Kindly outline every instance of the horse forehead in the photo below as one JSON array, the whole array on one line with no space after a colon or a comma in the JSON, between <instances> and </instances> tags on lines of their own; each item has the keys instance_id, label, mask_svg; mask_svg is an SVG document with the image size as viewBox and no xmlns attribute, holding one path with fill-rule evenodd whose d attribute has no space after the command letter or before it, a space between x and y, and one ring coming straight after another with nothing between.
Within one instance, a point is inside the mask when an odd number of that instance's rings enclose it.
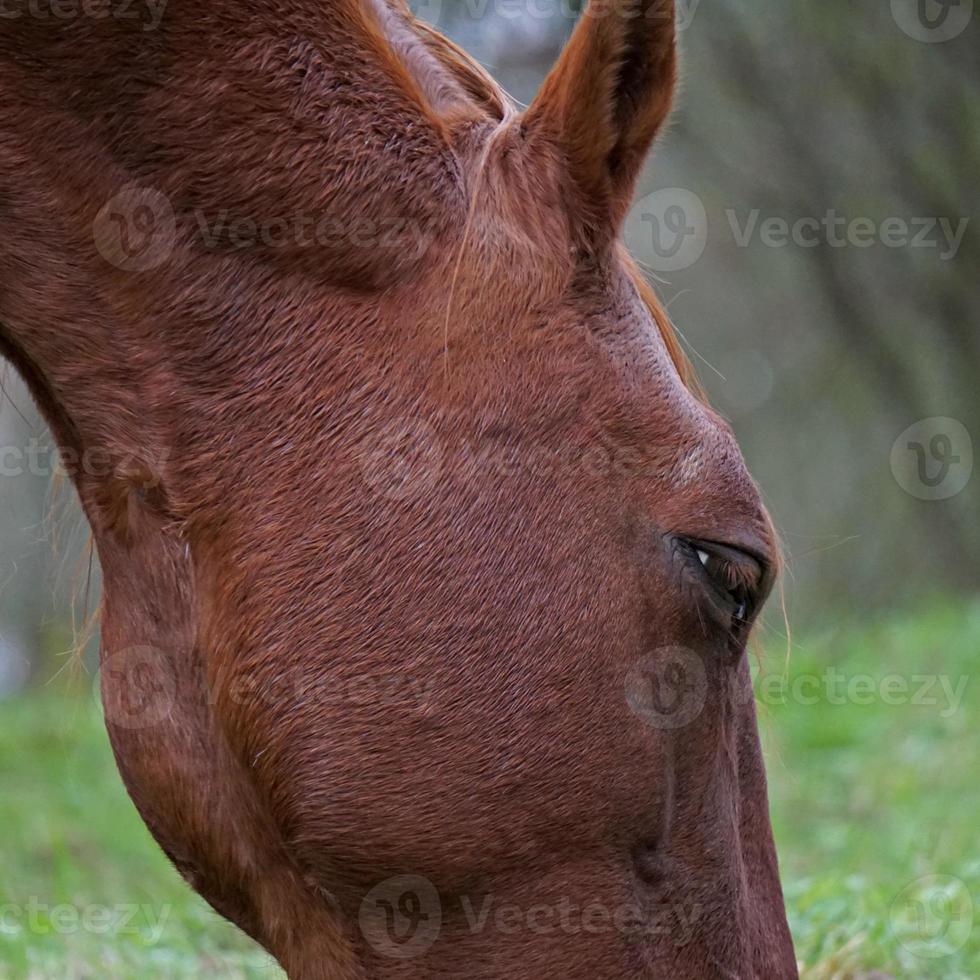
<instances>
[{"instance_id":1,"label":"horse forehead","mask_svg":"<svg viewBox=\"0 0 980 980\"><path fill-rule=\"evenodd\" d=\"M710 407L694 395L677 374L659 336L643 345L648 355L646 363L634 377L627 410L639 427L641 441L658 463L659 481L671 490L688 492L706 496L719 495L734 502L741 501L754 511L759 505L758 491L748 472L740 449L730 426Z\"/></svg>"}]
</instances>

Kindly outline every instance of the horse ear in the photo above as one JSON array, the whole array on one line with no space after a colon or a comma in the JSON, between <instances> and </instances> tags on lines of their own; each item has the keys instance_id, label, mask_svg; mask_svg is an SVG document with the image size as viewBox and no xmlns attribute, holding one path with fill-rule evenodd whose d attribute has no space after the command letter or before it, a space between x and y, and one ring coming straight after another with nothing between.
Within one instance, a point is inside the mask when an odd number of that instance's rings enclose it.
<instances>
[{"instance_id":1,"label":"horse ear","mask_svg":"<svg viewBox=\"0 0 980 980\"><path fill-rule=\"evenodd\" d=\"M677 75L674 0L590 0L571 38L524 117L522 126L530 144L540 140L555 147L563 155L566 168L582 199L576 202L577 217L593 235L613 237L630 203L634 184L649 148L670 109Z\"/></svg>"}]
</instances>

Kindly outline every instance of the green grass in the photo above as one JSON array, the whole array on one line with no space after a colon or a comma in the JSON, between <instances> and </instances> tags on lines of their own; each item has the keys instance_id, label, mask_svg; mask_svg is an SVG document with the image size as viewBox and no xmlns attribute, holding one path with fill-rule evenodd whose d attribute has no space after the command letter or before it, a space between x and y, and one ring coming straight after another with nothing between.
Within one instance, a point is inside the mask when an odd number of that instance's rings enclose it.
<instances>
[{"instance_id":1,"label":"green grass","mask_svg":"<svg viewBox=\"0 0 980 980\"><path fill-rule=\"evenodd\" d=\"M859 628L844 626L797 641L786 672L779 650L768 650L759 681L762 731L768 758L773 816L793 934L806 978L845 980L872 975L950 980L980 977L980 694L971 672L980 651L979 604L943 606ZM81 980L283 978L274 963L185 887L151 840L120 785L94 698L67 697L50 690L0 703L0 980ZM957 703L937 684L925 691L919 676L945 676L954 691L960 677L968 679Z\"/></svg>"},{"instance_id":2,"label":"green grass","mask_svg":"<svg viewBox=\"0 0 980 980\"><path fill-rule=\"evenodd\" d=\"M980 686L973 674L980 659L980 603L939 607L918 615L898 616L865 628L841 627L794 644L786 685L804 696L783 698L777 685L760 710L769 770L771 806L791 926L799 955L811 979L860 977L876 969L894 977L976 980L980 975ZM944 676L952 697L929 679ZM813 704L814 681L799 682L802 677L814 678L821 695ZM764 663L781 671L771 651ZM862 703L846 697L848 683ZM825 683L828 668L840 679Z\"/></svg>"},{"instance_id":3,"label":"green grass","mask_svg":"<svg viewBox=\"0 0 980 980\"><path fill-rule=\"evenodd\" d=\"M0 980L111 980L208 978L212 980L280 980L284 975L267 955L215 913L185 885L149 835L121 785L95 699L44 694L13 699L0 704Z\"/></svg>"}]
</instances>

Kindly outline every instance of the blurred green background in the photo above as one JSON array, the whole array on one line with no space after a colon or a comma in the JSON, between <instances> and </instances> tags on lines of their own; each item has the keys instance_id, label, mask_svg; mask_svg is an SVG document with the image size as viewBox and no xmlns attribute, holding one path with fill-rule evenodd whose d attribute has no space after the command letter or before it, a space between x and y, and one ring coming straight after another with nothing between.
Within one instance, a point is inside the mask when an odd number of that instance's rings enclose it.
<instances>
[{"instance_id":1,"label":"blurred green background","mask_svg":"<svg viewBox=\"0 0 980 980\"><path fill-rule=\"evenodd\" d=\"M980 978L980 702L974 665L980 658L980 521L972 442L980 433L980 238L976 227L980 162L980 36L972 1L892 0L859 7L844 0L745 7L730 0L682 0L683 85L675 115L647 168L626 228L627 241L652 278L717 408L731 421L781 532L786 551L785 602L794 638L789 642L781 611L771 608L755 670L790 922L805 975L815 978L886 977ZM18 380L7 370L0 417L0 978L278 977L277 967L187 890L151 841L120 786L93 693L93 646L83 662L68 655L98 599L98 572L86 550L87 530L57 469L50 438ZM426 0L412 6L475 54L522 104L528 102L574 24L575 5L558 0Z\"/></svg>"}]
</instances>

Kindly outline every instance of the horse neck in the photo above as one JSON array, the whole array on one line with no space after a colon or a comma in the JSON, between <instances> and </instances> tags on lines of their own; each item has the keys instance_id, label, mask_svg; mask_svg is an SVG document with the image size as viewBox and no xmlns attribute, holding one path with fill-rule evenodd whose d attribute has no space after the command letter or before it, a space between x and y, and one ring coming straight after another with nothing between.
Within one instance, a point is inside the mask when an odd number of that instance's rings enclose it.
<instances>
[{"instance_id":1,"label":"horse neck","mask_svg":"<svg viewBox=\"0 0 980 980\"><path fill-rule=\"evenodd\" d=\"M285 370L320 381L363 346L388 342L379 326L378 296L402 293L424 270L439 266L465 211L466 185L457 153L446 139L446 119L432 117L422 89L438 89L441 106L457 97L458 86L440 69L427 74L426 53L386 7L372 15L358 4L334 2L299 12L258 6L245 17L228 7L208 30L193 8L175 5L154 35L138 37L126 22L79 23L73 33L26 18L9 22L0 46L0 164L0 204L4 227L0 261L0 349L25 376L62 449L69 454L103 453L111 470L154 468L145 458L163 460L185 436L189 420L214 419L218 405L253 399L260 384L270 384L267 406L285 415L295 409L303 388L275 383ZM123 235L139 235L141 213L155 229L148 256L128 256ZM388 47L383 31L395 31L399 44ZM16 53L23 47L36 55L27 63Z\"/></svg>"}]
</instances>

